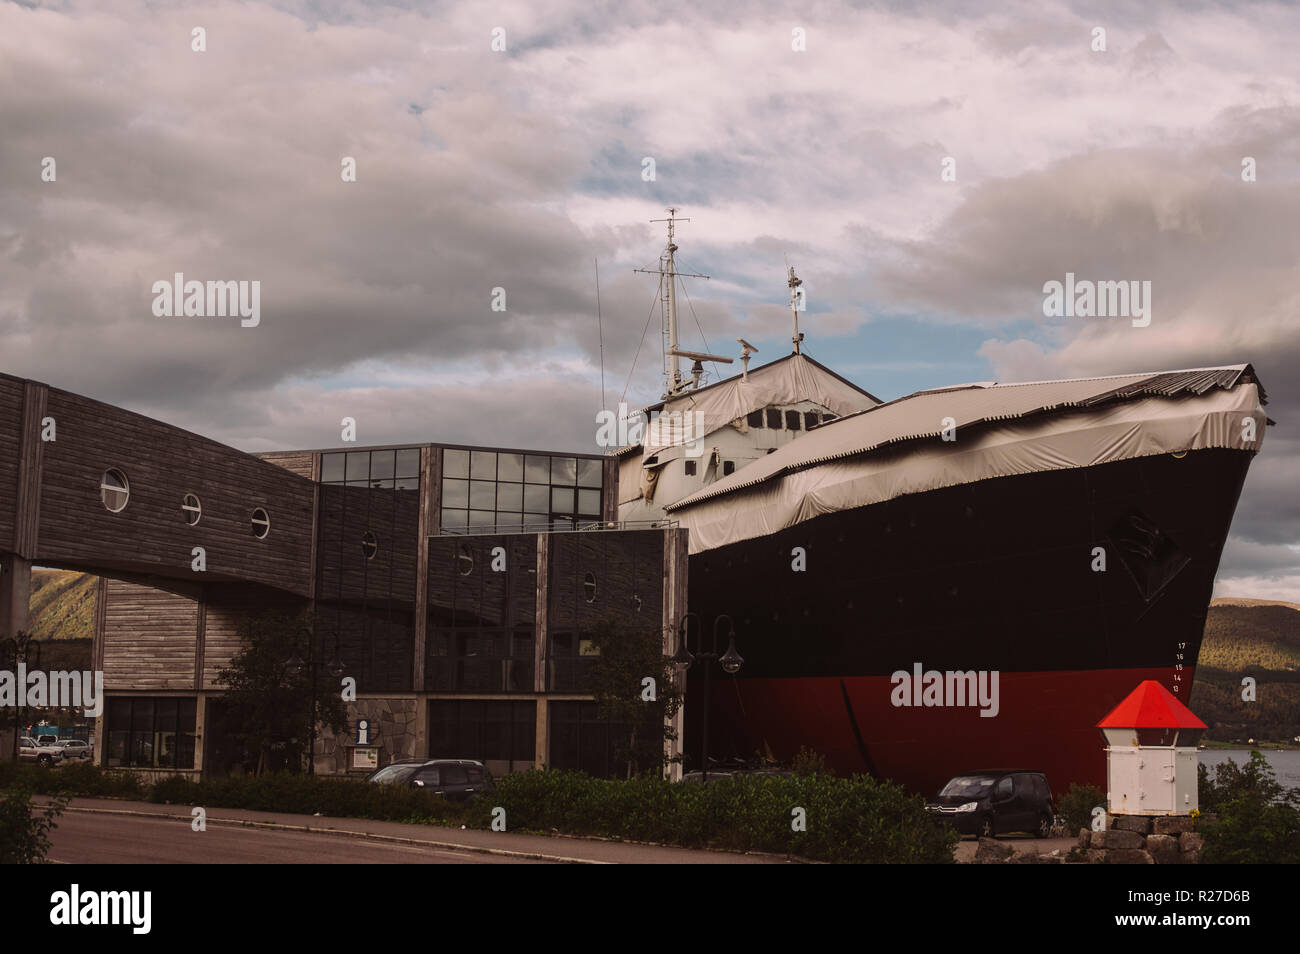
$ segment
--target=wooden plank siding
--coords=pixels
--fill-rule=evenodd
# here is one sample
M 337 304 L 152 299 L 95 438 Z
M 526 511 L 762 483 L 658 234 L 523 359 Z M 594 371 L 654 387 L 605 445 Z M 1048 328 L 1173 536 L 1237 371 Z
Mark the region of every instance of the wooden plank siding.
M 262 460 L 266 461 L 307 479 L 315 479 L 314 467 L 316 454 L 310 451 L 288 451 L 286 452 L 272 452 L 260 453 L 255 456 Z
M 292 615 L 306 609 L 308 601 L 253 586 L 233 584 L 209 587 L 205 592 L 203 628 L 202 690 L 220 689 L 215 680 L 219 670 L 228 666 L 231 658 L 242 648 L 238 631 L 248 614 L 281 610 Z
M 22 427 L 24 384 L 22 380 L 0 374 L 0 551 L 12 551 L 14 547 L 19 460 L 22 443 Z
M 45 445 L 37 561 L 49 564 L 153 574 L 191 582 L 254 581 L 303 595 L 310 593 L 314 483 L 283 468 L 201 437 L 121 409 L 55 389 L 48 390 L 48 414 L 57 421 L 58 440 Z M 102 476 L 110 466 L 122 470 L 130 484 L 130 502 L 121 513 L 108 512 L 99 495 Z M 181 507 L 186 492 L 199 496 L 203 516 L 197 526 L 186 525 Z M 251 535 L 250 515 L 259 506 L 270 515 L 271 531 L 262 541 Z M 206 548 L 206 574 L 191 571 L 192 547 Z
M 199 616 L 199 604 L 184 597 L 136 584 L 109 579 L 105 589 L 107 596 L 104 616 L 103 667 L 106 690 L 186 690 L 194 688 L 194 663 Z

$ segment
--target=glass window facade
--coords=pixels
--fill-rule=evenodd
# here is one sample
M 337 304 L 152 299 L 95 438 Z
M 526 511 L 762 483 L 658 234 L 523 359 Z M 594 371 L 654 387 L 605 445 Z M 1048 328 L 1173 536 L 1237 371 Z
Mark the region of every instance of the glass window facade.
M 429 758 L 466 759 L 481 760 L 494 775 L 531 768 L 534 764 L 536 737 L 536 704 L 531 700 L 442 700 L 430 699 L 429 704 Z
M 161 697 L 157 698 L 113 698 L 107 701 L 107 759 L 105 764 L 109 767 L 128 767 L 190 769 L 194 768 L 195 732 L 197 703 L 194 698 Z
M 467 449 L 445 448 L 442 452 L 441 532 L 445 534 L 487 533 L 497 531 L 566 529 L 600 521 L 604 462 L 600 459 Z
M 428 622 L 426 644 L 425 689 L 433 691 L 508 692 L 528 693 L 534 691 L 537 572 L 537 538 L 531 535 L 509 534 L 455 539 L 443 537 L 429 540 Z M 495 558 L 493 551 L 500 546 L 501 551 Z
M 368 451 L 353 451 L 325 453 L 321 455 L 321 483 L 378 489 L 419 490 L 420 448 L 397 448 Z

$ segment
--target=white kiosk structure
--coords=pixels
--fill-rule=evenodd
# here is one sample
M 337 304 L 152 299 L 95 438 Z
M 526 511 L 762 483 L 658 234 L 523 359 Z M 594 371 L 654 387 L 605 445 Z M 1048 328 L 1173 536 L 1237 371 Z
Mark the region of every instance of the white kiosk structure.
M 1159 682 L 1146 679 L 1098 724 L 1107 744 L 1108 778 L 1108 811 L 1114 815 L 1142 815 L 1153 816 L 1186 815 L 1198 808 L 1197 745 L 1207 726 Z

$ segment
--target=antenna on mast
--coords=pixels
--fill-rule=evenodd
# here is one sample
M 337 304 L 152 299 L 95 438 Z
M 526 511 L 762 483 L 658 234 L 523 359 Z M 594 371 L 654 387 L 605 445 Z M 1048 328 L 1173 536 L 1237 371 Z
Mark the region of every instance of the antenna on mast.
M 653 223 L 667 222 L 668 241 L 657 270 L 635 269 L 637 273 L 660 274 L 664 295 L 662 302 L 662 334 L 665 346 L 663 350 L 663 369 L 665 377 L 665 399 L 686 388 L 680 367 L 679 356 L 695 357 L 679 350 L 675 291 L 676 278 L 702 278 L 707 280 L 710 276 L 691 273 L 678 273 L 675 269 L 675 252 L 679 249 L 675 242 L 675 226 L 677 222 L 689 222 L 690 218 L 677 218 L 677 207 L 670 207 L 668 219 L 649 220 Z M 698 386 L 699 373 L 693 375 Z M 706 361 L 714 356 L 705 356 Z M 697 359 L 696 364 L 703 370 Z M 731 361 L 724 358 L 719 360 Z
M 804 301 L 803 294 L 800 290 L 803 281 L 796 276 L 793 266 L 788 266 L 788 286 L 791 290 L 791 304 L 794 332 L 792 337 L 793 349 L 793 354 L 800 354 L 800 344 L 805 336 L 799 331 L 798 322 L 798 313 L 802 308 Z

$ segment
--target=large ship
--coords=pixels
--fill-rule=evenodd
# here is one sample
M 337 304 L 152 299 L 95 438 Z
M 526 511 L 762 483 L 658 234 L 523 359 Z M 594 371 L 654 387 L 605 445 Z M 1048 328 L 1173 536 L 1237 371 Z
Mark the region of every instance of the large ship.
M 743 665 L 733 677 L 715 673 L 709 702 L 709 755 L 789 759 L 807 745 L 839 773 L 869 773 L 929 794 L 956 773 L 1005 765 L 1043 769 L 1057 792 L 1075 783 L 1104 785 L 1106 757 L 1095 724 L 1142 680 L 1155 679 L 1187 701 L 1217 568 L 1245 476 L 1268 423 L 1265 392 L 1250 364 L 1023 383 L 983 382 L 931 389 L 883 402 L 803 353 L 801 280 L 788 270 L 794 330 L 790 355 L 749 370 L 753 346 L 740 339 L 744 371 L 711 384 L 702 381 L 703 364 L 728 358 L 681 349 L 677 334 L 674 211 L 670 209 L 669 240 L 658 267 L 662 289 L 665 389 L 642 439 L 618 449 L 620 520 L 674 520 L 689 530 L 689 604 L 708 632 L 717 616 L 731 616 Z M 685 739 L 688 761 L 700 764 L 702 721 L 689 704 Z M 681 358 L 695 362 L 689 379 L 680 372 Z M 695 677 L 688 687 L 688 702 L 702 690 Z

